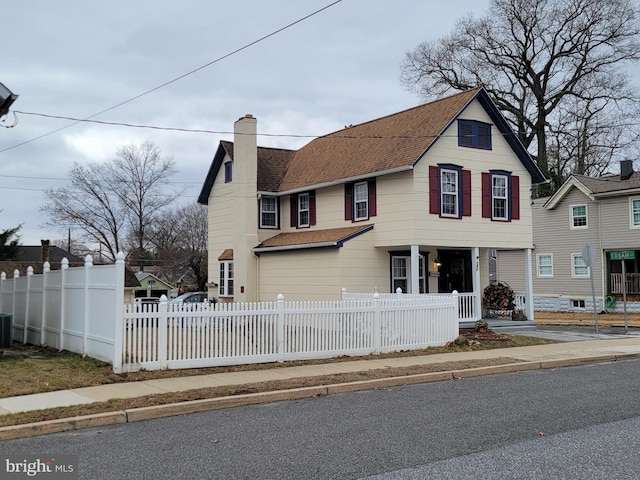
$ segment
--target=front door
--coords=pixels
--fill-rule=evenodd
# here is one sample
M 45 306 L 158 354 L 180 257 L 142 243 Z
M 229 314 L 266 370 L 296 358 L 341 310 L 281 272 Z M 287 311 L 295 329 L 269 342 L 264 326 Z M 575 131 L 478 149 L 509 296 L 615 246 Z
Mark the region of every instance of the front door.
M 438 285 L 440 293 L 448 293 L 454 290 L 460 292 L 473 292 L 473 285 L 471 255 L 471 251 L 465 250 L 438 250 L 438 257 L 441 264 L 440 269 L 440 275 Z

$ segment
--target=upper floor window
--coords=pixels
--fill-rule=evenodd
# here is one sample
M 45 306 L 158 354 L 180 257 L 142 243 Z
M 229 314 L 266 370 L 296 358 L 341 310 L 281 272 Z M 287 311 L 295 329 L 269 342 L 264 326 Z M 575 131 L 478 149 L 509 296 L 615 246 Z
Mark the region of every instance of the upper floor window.
M 298 227 L 308 227 L 310 224 L 310 207 L 309 194 L 305 193 L 298 196 Z
M 224 178 L 225 183 L 228 183 L 232 181 L 233 164 L 232 160 L 224 163 L 224 172 L 225 180 Z
M 640 228 L 640 199 L 636 198 L 630 199 L 630 204 L 631 228 Z
M 492 175 L 492 219 L 508 220 L 508 176 L 504 175 Z
M 260 228 L 279 228 L 279 211 L 278 198 L 270 196 L 262 196 L 259 201 L 260 211 Z
M 308 227 L 316 224 L 316 198 L 315 191 L 313 191 L 290 195 L 291 221 L 291 227 L 299 228 L 302 227 Z
M 355 220 L 364 220 L 369 218 L 368 199 L 368 182 L 359 182 L 354 185 L 354 204 Z
M 572 277 L 577 278 L 582 278 L 589 277 L 589 268 L 584 261 L 583 255 L 580 253 L 575 253 L 571 255 Z
M 471 172 L 456 165 L 443 164 L 443 165 L 429 167 L 429 191 L 430 189 L 429 207 L 430 213 L 439 215 L 443 217 L 459 218 L 471 215 Z
M 458 120 L 458 146 L 492 150 L 491 131 L 491 124 L 473 120 Z
M 520 207 L 519 196 L 520 192 L 519 181 L 519 177 L 508 172 L 500 170 L 495 170 L 482 173 L 482 217 L 498 221 L 508 221 L 520 219 Z
M 574 205 L 570 207 L 571 217 L 571 222 L 570 227 L 573 229 L 583 228 L 587 228 L 587 205 Z
M 376 181 L 374 179 L 370 180 L 345 184 L 345 220 L 358 221 L 368 220 L 371 216 L 376 216 L 377 212 L 376 199 Z
M 546 277 L 548 278 L 553 277 L 553 254 L 536 254 L 537 272 L 537 277 Z

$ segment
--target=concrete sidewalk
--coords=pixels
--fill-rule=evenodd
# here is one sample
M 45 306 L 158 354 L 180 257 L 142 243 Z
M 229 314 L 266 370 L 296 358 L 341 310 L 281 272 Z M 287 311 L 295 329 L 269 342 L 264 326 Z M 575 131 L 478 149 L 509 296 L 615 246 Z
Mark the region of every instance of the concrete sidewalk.
M 640 356 L 640 335 L 619 335 L 548 331 L 522 331 L 523 335 L 557 339 L 563 343 L 499 349 L 448 353 L 396 358 L 348 361 L 306 366 L 282 367 L 264 370 L 223 373 L 104 385 L 0 399 L 0 414 L 5 414 L 107 401 L 211 387 L 235 385 L 383 369 L 452 362 L 501 358 L 514 360 L 504 365 L 371 380 L 339 385 L 315 387 L 259 394 L 242 395 L 160 406 L 90 416 L 85 423 L 90 426 L 124 422 L 243 404 L 298 398 L 362 389 L 458 378 L 504 372 L 559 367 L 591 362 L 621 360 Z M 79 428 L 84 424 L 77 417 L 71 421 L 57 420 L 43 423 L 47 426 L 36 429 L 35 424 L 0 428 L 0 439 Z

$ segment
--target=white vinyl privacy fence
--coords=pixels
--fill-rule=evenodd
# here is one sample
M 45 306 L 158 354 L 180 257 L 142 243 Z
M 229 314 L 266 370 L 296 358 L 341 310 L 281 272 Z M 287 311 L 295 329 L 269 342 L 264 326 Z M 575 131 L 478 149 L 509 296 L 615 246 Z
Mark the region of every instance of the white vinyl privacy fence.
M 60 350 L 71 351 L 112 363 L 116 373 L 146 369 L 187 368 L 321 358 L 343 355 L 360 355 L 444 345 L 458 336 L 459 295 L 387 295 L 369 294 L 358 299 L 316 302 L 288 302 L 280 295 L 274 302 L 215 304 L 188 304 L 176 305 L 172 303 L 124 305 L 124 255 L 120 252 L 114 265 L 94 265 L 91 256 L 86 257 L 84 267 L 69 268 L 67 260 L 63 260 L 61 270 L 50 271 L 48 263 L 44 265 L 42 274 L 35 275 L 31 267 L 25 277 L 15 272 L 11 279 L 4 272 L 0 276 L 0 313 L 11 314 L 13 321 L 12 336 L 15 342 L 47 345 Z
M 42 344 L 61 350 L 68 350 L 115 364 L 116 320 L 124 302 L 124 255 L 119 253 L 115 264 L 105 265 L 93 265 L 92 256 L 86 256 L 84 267 L 69 268 L 67 258 L 62 260 L 60 270 L 50 270 L 48 262 L 44 264 L 42 274 L 34 274 L 31 266 L 26 276 L 20 276 L 17 270 L 10 279 L 4 272 L 0 274 L 0 313 L 11 314 L 13 340 L 37 345 Z
M 122 348 L 115 356 L 122 358 L 120 371 L 186 368 L 333 357 L 340 355 L 357 355 L 440 346 L 456 338 L 458 334 L 458 300 L 456 295 L 421 296 L 414 298 L 381 298 L 376 294 L 368 299 L 314 302 L 286 302 L 281 294 L 275 302 L 218 304 L 184 307 L 163 302 L 158 305 L 126 306 L 122 326 Z

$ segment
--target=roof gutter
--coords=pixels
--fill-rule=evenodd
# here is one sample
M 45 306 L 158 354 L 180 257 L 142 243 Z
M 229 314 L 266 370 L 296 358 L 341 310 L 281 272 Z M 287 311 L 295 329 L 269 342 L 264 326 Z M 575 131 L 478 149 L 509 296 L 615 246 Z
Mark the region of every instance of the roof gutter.
M 375 177 L 397 173 L 414 169 L 414 165 L 406 165 L 404 166 L 398 167 L 391 169 L 375 172 L 340 179 L 302 187 L 294 189 L 278 192 L 259 191 L 258 194 L 272 196 L 284 196 L 304 192 L 311 190 L 324 188 L 337 185 L 368 179 Z
M 304 244 L 287 245 L 272 247 L 254 247 L 253 252 L 257 254 L 268 252 L 277 252 L 282 251 L 297 250 L 317 248 L 338 247 L 341 242 L 337 241 L 332 242 L 319 242 Z

